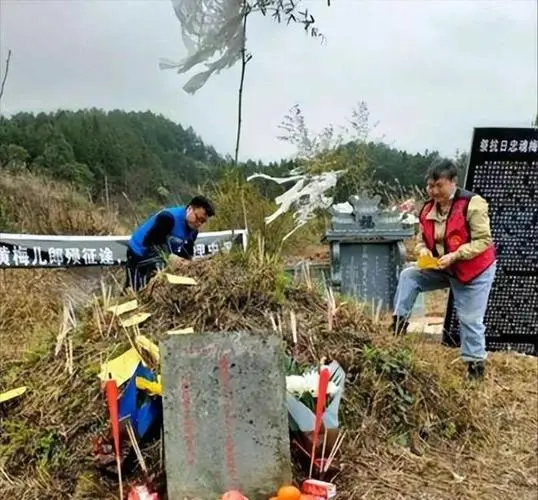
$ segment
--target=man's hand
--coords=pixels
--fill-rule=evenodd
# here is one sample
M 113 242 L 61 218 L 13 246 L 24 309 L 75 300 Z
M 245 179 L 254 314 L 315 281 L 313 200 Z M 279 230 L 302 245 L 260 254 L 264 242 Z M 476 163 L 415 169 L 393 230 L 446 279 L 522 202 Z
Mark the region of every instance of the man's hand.
M 445 269 L 449 267 L 451 265 L 457 260 L 457 256 L 456 253 L 449 253 L 439 258 L 438 263 L 438 268 L 441 269 Z
M 172 269 L 178 269 L 185 266 L 185 265 L 189 263 L 189 261 L 177 255 L 173 254 L 169 254 L 168 261 L 168 262 Z

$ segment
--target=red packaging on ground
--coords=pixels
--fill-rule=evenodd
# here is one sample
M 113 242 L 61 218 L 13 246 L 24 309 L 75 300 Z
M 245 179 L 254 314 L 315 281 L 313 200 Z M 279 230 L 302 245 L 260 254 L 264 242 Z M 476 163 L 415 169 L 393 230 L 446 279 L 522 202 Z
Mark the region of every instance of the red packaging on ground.
M 336 497 L 336 486 L 332 483 L 314 479 L 308 479 L 303 482 L 302 487 L 302 492 L 305 494 L 309 494 L 318 498 L 323 499 L 328 499 Z

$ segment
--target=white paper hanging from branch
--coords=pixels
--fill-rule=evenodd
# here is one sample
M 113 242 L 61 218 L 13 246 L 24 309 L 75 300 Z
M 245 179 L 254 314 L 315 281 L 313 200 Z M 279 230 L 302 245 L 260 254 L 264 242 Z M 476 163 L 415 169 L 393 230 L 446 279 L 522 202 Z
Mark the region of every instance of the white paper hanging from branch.
M 244 35 L 242 26 L 243 16 L 243 0 L 171 0 L 175 14 L 180 23 L 183 42 L 187 51 L 187 56 L 177 63 L 168 59 L 161 59 L 159 65 L 160 69 L 176 69 L 178 73 L 185 73 L 199 64 L 205 64 L 206 70 L 197 73 L 187 81 L 183 88 L 187 93 L 193 94 L 203 86 L 214 73 L 218 73 L 223 69 L 231 67 L 241 59 L 241 51 L 244 45 Z
M 329 208 L 333 202 L 333 198 L 325 195 L 329 190 L 335 186 L 339 177 L 344 171 L 330 171 L 316 175 L 293 175 L 287 178 L 275 177 L 260 173 L 251 175 L 247 179 L 247 182 L 257 178 L 262 178 L 276 182 L 279 184 L 285 184 L 291 182 L 295 182 L 295 184 L 283 194 L 275 198 L 275 201 L 279 207 L 274 213 L 264 219 L 266 224 L 270 224 L 281 215 L 294 208 L 294 217 L 296 224 L 293 230 L 286 235 L 283 240 L 287 239 L 289 236 L 315 216 L 316 210 Z

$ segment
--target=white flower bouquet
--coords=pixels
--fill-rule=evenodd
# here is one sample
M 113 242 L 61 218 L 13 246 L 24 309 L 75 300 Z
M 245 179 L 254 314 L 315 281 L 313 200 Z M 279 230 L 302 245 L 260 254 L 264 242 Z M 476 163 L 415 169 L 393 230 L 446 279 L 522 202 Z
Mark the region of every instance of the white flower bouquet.
M 312 368 L 302 371 L 293 361 L 290 366 L 289 374 L 286 378 L 287 394 L 287 405 L 290 427 L 293 437 L 292 443 L 305 459 L 311 461 L 310 469 L 313 465 L 322 473 L 327 473 L 343 438 L 339 429 L 339 407 L 344 388 L 345 372 L 337 362 L 333 361 L 329 365 Z M 313 443 L 316 420 L 316 409 L 318 396 L 320 374 L 325 368 L 329 368 L 329 379 L 320 432 L 316 440 L 317 446 Z
M 326 404 L 322 419 L 324 429 L 338 428 L 339 422 L 338 416 L 340 403 L 344 388 L 345 374 L 342 368 L 335 360 L 328 365 L 309 369 L 301 374 L 291 374 L 286 377 L 287 395 L 287 408 L 292 421 L 290 424 L 293 430 L 298 430 L 304 433 L 313 431 L 315 426 L 315 415 L 318 392 L 320 373 L 324 368 L 328 368 L 330 375 L 326 398 Z

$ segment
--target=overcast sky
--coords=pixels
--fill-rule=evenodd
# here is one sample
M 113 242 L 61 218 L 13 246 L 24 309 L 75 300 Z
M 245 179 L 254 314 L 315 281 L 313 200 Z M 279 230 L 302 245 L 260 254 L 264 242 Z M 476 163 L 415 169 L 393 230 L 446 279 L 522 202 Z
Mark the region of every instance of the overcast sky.
M 380 122 L 377 132 L 394 146 L 414 153 L 434 149 L 451 156 L 458 149 L 467 151 L 474 126 L 529 126 L 537 111 L 537 0 L 490 1 L 486 0 L 332 0 L 330 8 L 325 0 L 306 1 L 327 41 L 323 44 L 305 36 L 301 27 L 281 25 L 260 16 L 250 22 L 248 46 L 254 56 L 247 69 L 244 108 L 244 132 L 240 157 L 270 160 L 294 153 L 291 146 L 277 140 L 278 125 L 291 106 L 301 104 L 310 127 L 317 130 L 330 123 L 343 124 L 352 107 L 361 99 L 367 102 L 373 119 Z M 97 107 L 106 109 L 151 110 L 192 128 L 221 153 L 234 153 L 239 65 L 212 78 L 194 97 L 181 90 L 189 76 L 158 68 L 159 57 L 180 60 L 186 53 L 170 0 L 0 0 L 0 54 L 3 64 L 9 48 L 13 54 L 1 112 L 48 111 L 63 108 Z

